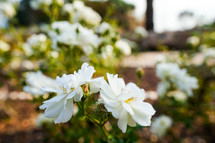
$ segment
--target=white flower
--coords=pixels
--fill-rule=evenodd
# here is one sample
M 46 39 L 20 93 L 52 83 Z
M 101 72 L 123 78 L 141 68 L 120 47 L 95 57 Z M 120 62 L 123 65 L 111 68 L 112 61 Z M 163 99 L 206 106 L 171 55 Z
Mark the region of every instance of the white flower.
M 168 82 L 160 82 L 157 87 L 157 91 L 158 95 L 162 96 L 167 92 L 170 87 L 170 83 Z
M 113 52 L 113 48 L 114 50 L 113 46 L 109 45 L 106 45 L 106 46 L 102 48 L 102 57 L 103 59 L 107 59 L 108 57 L 112 57 L 114 53 Z
M 172 91 L 168 93 L 168 96 L 173 97 L 176 101 L 181 102 L 185 102 L 187 100 L 187 96 L 184 92 L 180 91 Z
M 187 43 L 190 44 L 195 47 L 199 45 L 200 44 L 200 40 L 199 37 L 195 36 L 191 36 L 187 38 Z
M 158 94 L 161 95 L 165 94 L 166 92 L 170 87 L 171 86 L 174 88 L 178 89 L 186 93 L 187 95 L 192 96 L 192 90 L 198 88 L 198 80 L 194 77 L 189 76 L 186 69 L 180 69 L 178 65 L 173 63 L 161 63 L 156 66 L 156 75 L 160 78 L 162 82 L 159 84 L 158 89 Z M 169 81 L 169 85 L 168 83 Z
M 64 5 L 64 0 L 55 0 L 58 5 L 60 6 Z
M 134 83 L 128 83 L 126 86 L 123 79 L 118 77 L 117 75 L 107 74 L 107 76 L 109 84 L 105 81 L 104 80 L 100 87 L 101 88 L 100 95 L 102 99 L 98 100 L 104 103 L 105 108 L 110 112 L 111 112 L 114 117 L 118 119 L 118 125 L 124 134 L 125 133 L 127 128 L 127 125 L 132 126 L 132 127 L 136 125 L 136 123 L 140 124 L 142 126 L 149 126 L 151 122 L 151 118 L 153 114 L 154 115 L 155 111 L 151 105 L 151 104 L 142 101 L 145 99 L 145 92 L 143 89 L 139 89 Z
M 12 18 L 14 15 L 15 17 L 16 11 L 12 3 L 10 2 L 0 2 L 0 12 L 3 12 L 7 17 Z
M 42 90 L 42 88 L 47 86 L 50 87 L 54 88 L 58 88 L 58 87 L 54 79 L 48 77 L 43 74 L 39 71 L 37 72 L 32 72 L 26 75 L 28 76 L 26 78 L 27 86 L 24 86 L 23 90 L 26 92 L 27 92 L 34 95 L 42 95 L 48 92 Z
M 130 55 L 131 53 L 131 47 L 129 45 L 125 40 L 122 39 L 118 40 L 115 44 L 116 48 L 117 48 L 125 55 Z
M 35 34 L 31 35 L 27 40 L 27 44 L 31 47 L 33 48 L 36 47 L 40 47 L 41 49 L 45 49 L 46 47 L 44 45 L 47 39 L 46 35 L 44 34 Z
M 202 48 L 202 52 L 205 59 L 214 58 L 215 58 L 215 48 L 213 47 L 209 48 Z
M 95 34 L 94 33 L 92 30 L 82 27 L 79 23 L 71 24 L 69 22 L 65 21 L 61 21 L 57 22 L 54 22 L 52 25 L 53 31 L 50 31 L 49 34 L 50 38 L 51 37 L 53 45 L 53 48 L 57 48 L 57 43 L 63 43 L 67 45 L 80 46 L 84 52 L 88 55 L 89 55 L 93 52 L 93 48 L 97 48 L 98 46 L 101 42 L 100 38 Z M 56 32 L 57 31 L 59 32 Z
M 106 22 L 102 22 L 96 29 L 96 30 L 98 33 L 102 33 L 102 34 L 106 32 L 111 29 L 111 28 L 110 24 Z
M 150 130 L 152 133 L 156 135 L 160 138 L 162 138 L 170 127 L 172 126 L 172 119 L 170 117 L 163 115 L 159 116 L 158 118 L 156 118 L 154 122 L 153 121 L 150 129 Z
M 95 26 L 100 24 L 101 20 L 101 16 L 91 8 L 84 5 L 84 3 L 80 1 L 74 1 L 73 4 L 73 8 L 74 12 L 73 13 L 72 18 L 74 22 L 78 22 L 83 21 L 87 23 L 88 24 Z
M 0 12 L 0 28 L 6 28 L 8 23 L 8 18 L 4 13 Z
M 137 26 L 135 29 L 135 34 L 136 34 L 142 37 L 143 38 L 147 37 L 148 36 L 148 32 L 142 27 L 141 26 Z
M 0 41 L 0 51 L 2 51 L 6 52 L 10 50 L 10 45 L 5 42 L 1 40 Z
M 36 127 L 42 127 L 43 124 L 47 123 L 50 124 L 48 123 L 53 123 L 53 119 L 51 118 L 49 118 L 45 117 L 45 115 L 41 113 L 40 113 L 36 119 L 35 121 L 36 125 Z
M 94 93 L 99 91 L 98 84 L 99 86 L 100 82 L 103 78 L 100 78 L 92 79 L 93 74 L 95 71 L 93 67 L 88 65 L 87 63 L 84 63 L 81 68 L 78 72 L 74 72 L 74 74 L 67 75 L 65 74 L 61 77 L 57 77 L 56 80 L 57 85 L 58 84 L 59 88 L 57 88 L 47 87 L 43 89 L 48 92 L 54 92 L 58 95 L 49 100 L 45 101 L 44 100 L 44 104 L 40 106 L 40 109 L 45 109 L 45 116 L 49 118 L 54 118 L 54 122 L 57 123 L 63 123 L 69 121 L 73 114 L 73 101 L 77 102 L 81 100 L 85 92 L 88 92 L 88 87 L 90 87 L 90 93 Z M 81 88 L 83 88 L 87 91 L 82 91 L 84 90 Z
M 35 10 L 37 10 L 43 7 L 45 7 L 50 6 L 53 2 L 53 0 L 31 0 L 30 3 L 31 8 Z

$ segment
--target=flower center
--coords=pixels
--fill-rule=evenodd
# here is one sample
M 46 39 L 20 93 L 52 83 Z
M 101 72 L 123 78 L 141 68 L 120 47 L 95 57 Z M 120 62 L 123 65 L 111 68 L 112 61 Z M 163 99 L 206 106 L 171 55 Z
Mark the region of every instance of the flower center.
M 136 99 L 133 97 L 132 97 L 128 99 L 124 102 L 128 103 Z

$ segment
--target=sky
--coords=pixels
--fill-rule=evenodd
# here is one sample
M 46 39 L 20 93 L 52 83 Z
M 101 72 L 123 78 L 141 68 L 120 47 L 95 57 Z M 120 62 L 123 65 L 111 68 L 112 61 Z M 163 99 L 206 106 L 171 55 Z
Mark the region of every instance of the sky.
M 183 30 L 189 29 L 194 27 L 197 25 L 205 24 L 210 23 L 215 20 L 215 0 L 154 0 L 153 7 L 154 5 L 154 21 L 155 31 L 158 32 L 170 31 Z M 134 4 L 136 8 L 134 12 L 134 14 L 137 19 L 141 19 L 143 16 L 145 12 L 146 8 L 146 0 L 123 0 L 125 1 Z M 186 16 L 180 19 L 178 16 L 179 16 L 181 12 L 185 12 L 183 11 L 188 11 L 193 13 L 193 17 Z

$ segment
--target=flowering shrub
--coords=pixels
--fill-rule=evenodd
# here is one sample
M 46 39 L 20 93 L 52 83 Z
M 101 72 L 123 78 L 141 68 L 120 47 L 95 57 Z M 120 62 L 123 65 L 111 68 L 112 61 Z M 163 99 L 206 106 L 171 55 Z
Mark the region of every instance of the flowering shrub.
M 77 104 L 84 117 L 86 117 L 93 123 L 101 127 L 107 139 L 111 139 L 106 130 L 104 126 L 109 120 L 109 111 L 113 117 L 118 119 L 117 125 L 121 129 L 124 134 L 127 129 L 127 125 L 134 127 L 137 123 L 142 126 L 150 126 L 151 121 L 151 117 L 155 114 L 155 109 L 148 103 L 142 101 L 145 99 L 145 92 L 143 89 L 139 89 L 134 83 L 128 83 L 126 86 L 123 79 L 111 74 L 107 73 L 108 83 L 101 77 L 91 79 L 95 71 L 94 67 L 90 66 L 85 62 L 80 69 L 72 74 L 67 75 L 65 74 L 61 77 L 56 76 L 56 81 L 41 74 L 41 72 L 33 73 L 28 74 L 27 79 L 29 86 L 24 87 L 24 91 L 36 94 L 52 93 L 51 92 L 58 94 L 56 96 L 50 99 L 43 102 L 43 105 L 40 106 L 40 109 L 45 109 L 45 117 L 54 119 L 54 123 L 64 123 L 69 121 L 73 115 L 73 111 L 74 104 Z M 90 105 L 86 106 L 89 98 L 100 91 L 100 97 L 96 105 L 98 109 L 100 105 L 104 105 L 104 108 L 102 112 L 98 111 L 94 114 L 98 114 L 100 112 L 100 116 L 104 116 L 106 118 L 98 120 L 99 117 L 95 117 L 89 113 L 88 109 Z M 34 82 L 30 82 L 32 79 Z

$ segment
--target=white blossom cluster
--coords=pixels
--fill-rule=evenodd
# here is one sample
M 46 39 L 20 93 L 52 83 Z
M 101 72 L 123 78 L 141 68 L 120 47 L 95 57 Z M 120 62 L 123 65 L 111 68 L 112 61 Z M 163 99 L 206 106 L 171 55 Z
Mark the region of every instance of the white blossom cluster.
M 169 117 L 165 115 L 162 115 L 158 117 L 153 121 L 151 126 L 150 129 L 151 132 L 156 135 L 160 138 L 161 138 L 165 135 L 167 131 L 172 125 L 172 119 Z
M 82 1 L 75 1 L 72 3 L 68 3 L 63 6 L 63 12 L 68 13 L 70 15 L 71 19 L 74 23 L 78 23 L 83 21 L 84 22 L 90 25 L 96 26 L 100 24 L 101 20 L 101 16 L 95 11 L 91 8 L 86 6 L 85 5 Z
M 206 60 L 211 58 L 215 58 L 215 47 L 208 48 L 204 47 L 201 49 L 200 49 L 204 57 L 205 60 L 206 58 Z
M 98 48 L 98 46 L 101 42 L 101 39 L 90 29 L 84 27 L 78 23 L 72 24 L 67 21 L 57 21 L 59 22 L 54 22 L 52 25 L 52 29 L 54 30 L 49 31 L 49 36 L 51 37 L 52 43 L 52 47 L 56 50 L 58 46 L 56 45 L 59 43 L 65 44 L 71 46 L 78 46 L 88 55 L 89 55 L 93 52 L 93 48 Z
M 192 36 L 188 37 L 186 42 L 188 43 L 186 44 L 189 44 L 193 46 L 193 47 L 197 47 L 200 43 L 200 38 L 196 36 Z
M 178 65 L 174 63 L 161 63 L 156 66 L 156 74 L 161 80 L 161 81 L 158 86 L 157 91 L 160 96 L 164 95 L 170 90 L 179 90 L 185 93 L 189 96 L 192 96 L 193 93 L 192 90 L 198 88 L 198 82 L 197 78 L 189 76 L 186 69 L 180 69 Z
M 23 45 L 23 49 L 26 55 L 29 56 L 33 55 L 34 54 L 34 50 L 38 50 L 43 51 L 46 49 L 47 40 L 47 36 L 44 34 L 34 34 L 32 35 L 28 38 L 26 43 Z
M 71 47 L 76 46 L 80 47 L 84 52 L 87 56 L 88 55 L 92 54 L 94 50 L 98 50 L 98 48 L 101 43 L 105 43 L 105 46 L 102 47 L 102 51 L 101 56 L 104 58 L 110 57 L 114 55 L 114 47 L 118 49 L 122 54 L 126 55 L 130 55 L 131 53 L 131 48 L 129 44 L 125 40 L 121 39 L 117 40 L 115 44 L 109 40 L 106 40 L 110 37 L 109 36 L 105 37 L 105 36 L 100 37 L 96 34 L 94 30 L 83 27 L 81 24 L 77 23 L 72 24 L 67 21 L 56 21 L 58 22 L 54 22 L 51 26 L 52 30 L 48 32 L 49 37 L 51 38 L 52 44 L 53 49 L 58 49 L 58 44 L 63 44 L 67 45 Z M 110 25 L 105 28 L 101 26 L 99 26 L 97 32 L 101 32 L 100 33 L 104 32 L 108 30 L 108 29 Z M 104 25 L 104 23 L 100 24 Z
M 45 117 L 53 118 L 55 123 L 63 123 L 69 121 L 73 114 L 73 103 L 81 101 L 82 98 L 86 98 L 86 94 L 89 96 L 94 93 L 100 92 L 100 98 L 98 104 L 103 103 L 108 112 L 111 112 L 113 116 L 118 120 L 118 125 L 122 132 L 126 132 L 127 125 L 134 127 L 137 123 L 143 126 L 149 126 L 151 122 L 151 118 L 155 111 L 151 104 L 142 101 L 145 99 L 145 91 L 139 88 L 133 83 L 129 83 L 126 85 L 123 79 L 118 77 L 117 75 L 107 74 L 108 82 L 105 81 L 103 77 L 99 77 L 94 79 L 92 77 L 95 71 L 93 67 L 88 65 L 87 63 L 84 63 L 80 69 L 72 74 L 67 75 L 65 74 L 61 77 L 56 77 L 55 81 L 41 74 L 41 72 L 28 74 L 27 81 L 29 85 L 23 88 L 26 92 L 35 93 L 38 89 L 38 93 L 43 94 L 42 91 L 45 93 L 49 92 L 53 92 L 57 94 L 56 96 L 42 103 L 44 104 L 40 106 L 40 109 L 45 109 Z M 32 90 L 25 90 L 30 89 Z
M 59 5 L 63 5 L 64 4 L 64 0 L 30 0 L 30 7 L 35 10 L 42 9 L 45 7 L 48 7 L 54 3 L 54 2 Z
M 1 40 L 0 41 L 0 51 L 2 51 L 6 52 L 10 50 L 10 45 L 5 42 Z
M 7 27 L 8 20 L 16 15 L 16 13 L 15 4 L 9 1 L 0 1 L 0 29 L 1 27 L 3 28 Z

